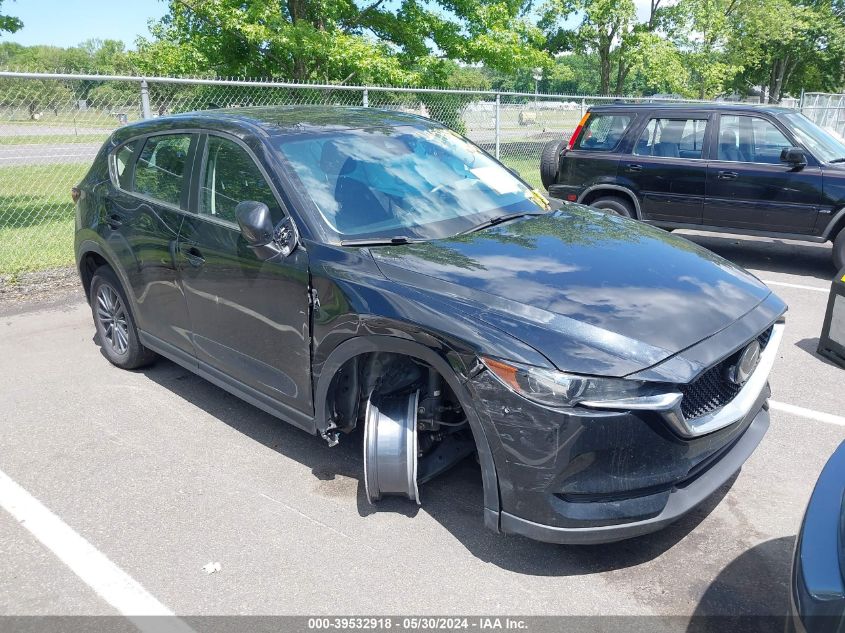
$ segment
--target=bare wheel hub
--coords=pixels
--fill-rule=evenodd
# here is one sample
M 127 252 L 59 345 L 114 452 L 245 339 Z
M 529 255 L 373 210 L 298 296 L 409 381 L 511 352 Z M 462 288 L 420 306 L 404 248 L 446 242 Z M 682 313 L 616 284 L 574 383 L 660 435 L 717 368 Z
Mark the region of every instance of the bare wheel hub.
M 364 442 L 364 462 L 365 488 L 368 499 L 372 504 L 385 495 L 397 495 L 404 496 L 420 504 L 417 483 L 417 412 L 419 400 L 419 390 L 413 393 L 397 396 L 382 396 L 372 395 L 368 401 L 365 417 Z

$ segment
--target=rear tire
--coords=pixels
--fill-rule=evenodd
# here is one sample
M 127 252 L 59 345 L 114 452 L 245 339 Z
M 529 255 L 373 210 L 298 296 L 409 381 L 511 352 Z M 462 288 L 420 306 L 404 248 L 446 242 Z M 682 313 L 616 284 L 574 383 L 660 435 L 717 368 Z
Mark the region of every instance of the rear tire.
M 560 155 L 564 145 L 564 141 L 549 141 L 543 148 L 540 161 L 540 170 L 541 182 L 547 191 L 551 185 L 556 183 L 558 173 L 559 169 Z
M 123 288 L 113 270 L 107 266 L 101 266 L 95 272 L 91 281 L 89 298 L 96 330 L 97 340 L 104 354 L 113 365 L 125 369 L 136 369 L 147 365 L 155 360 L 156 354 L 143 346 L 140 342 L 134 319 Z
M 834 264 L 838 272 L 845 268 L 845 227 L 838 234 L 833 242 L 832 256 Z
M 591 207 L 612 213 L 624 217 L 635 218 L 634 206 L 627 200 L 616 196 L 608 196 L 599 198 L 590 203 Z

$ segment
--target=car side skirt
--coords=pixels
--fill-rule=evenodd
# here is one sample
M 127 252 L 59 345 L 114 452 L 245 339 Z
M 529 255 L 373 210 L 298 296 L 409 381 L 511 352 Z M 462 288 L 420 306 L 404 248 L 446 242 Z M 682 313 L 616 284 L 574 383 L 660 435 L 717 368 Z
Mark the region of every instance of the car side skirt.
M 139 337 L 142 344 L 149 349 L 165 357 L 254 406 L 282 420 L 290 423 L 312 434 L 316 434 L 316 427 L 314 418 L 272 398 L 202 362 L 164 341 L 150 334 L 139 330 Z
M 774 238 L 790 239 L 808 242 L 821 243 L 828 241 L 826 237 L 813 235 L 776 232 L 734 228 L 735 227 L 724 227 L 696 224 L 663 222 L 650 220 L 641 220 L 645 223 L 654 225 L 662 228 L 681 229 L 685 229 L 697 231 L 712 232 Z

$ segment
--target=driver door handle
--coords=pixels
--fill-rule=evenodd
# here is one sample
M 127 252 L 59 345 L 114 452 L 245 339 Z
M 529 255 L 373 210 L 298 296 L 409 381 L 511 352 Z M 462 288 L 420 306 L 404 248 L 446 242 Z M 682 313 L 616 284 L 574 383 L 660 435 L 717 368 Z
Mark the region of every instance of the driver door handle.
M 719 171 L 717 177 L 721 180 L 733 180 L 738 177 L 738 173 L 734 171 Z
M 204 265 L 205 259 L 200 250 L 194 245 L 187 243 L 180 243 L 179 250 L 191 266 L 198 268 Z
M 642 166 L 639 164 L 628 164 L 627 167 L 627 171 L 630 172 L 638 172 L 642 171 Z

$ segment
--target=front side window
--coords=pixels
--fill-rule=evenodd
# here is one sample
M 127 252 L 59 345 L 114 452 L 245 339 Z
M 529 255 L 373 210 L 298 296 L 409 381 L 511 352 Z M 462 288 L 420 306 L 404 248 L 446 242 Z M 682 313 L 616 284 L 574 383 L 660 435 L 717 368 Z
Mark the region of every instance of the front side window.
M 271 216 L 276 222 L 282 218 L 282 211 L 271 189 L 260 170 L 251 157 L 240 145 L 226 138 L 209 135 L 205 156 L 199 204 L 199 213 L 236 223 L 235 207 L 242 201 L 254 201 L 266 203 L 271 212 Z
M 804 115 L 797 112 L 789 112 L 779 116 L 780 120 L 786 123 L 794 136 L 817 158 L 823 162 L 845 162 L 845 140 L 834 132 L 823 129 Z
M 702 158 L 702 148 L 707 123 L 707 119 L 675 119 L 655 118 L 650 120 L 634 147 L 634 154 L 675 158 Z
M 546 212 L 545 201 L 498 162 L 450 130 L 438 127 L 394 126 L 295 136 L 277 141 L 283 162 L 301 196 L 313 202 L 319 217 L 332 232 L 355 239 L 397 236 L 426 239 L 456 235 L 498 215 L 520 212 Z
M 630 124 L 633 117 L 629 115 L 603 114 L 597 114 L 589 117 L 580 136 L 574 148 L 596 151 L 611 151 L 616 148 Z
M 169 134 L 149 137 L 144 144 L 135 169 L 134 188 L 135 192 L 175 206 L 180 205 L 191 138 L 191 134 Z
M 792 145 L 775 125 L 764 118 L 751 116 L 723 115 L 720 118 L 720 128 L 718 144 L 718 159 L 727 161 L 776 164 L 780 162 L 781 150 Z

